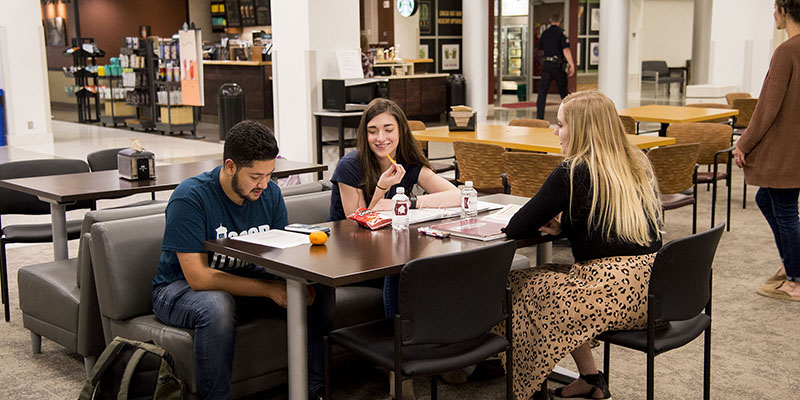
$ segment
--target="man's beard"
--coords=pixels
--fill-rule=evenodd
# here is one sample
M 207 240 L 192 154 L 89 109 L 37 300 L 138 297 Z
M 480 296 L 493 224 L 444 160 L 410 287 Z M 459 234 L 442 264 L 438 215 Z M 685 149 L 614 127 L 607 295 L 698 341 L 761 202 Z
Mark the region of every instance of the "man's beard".
M 239 176 L 239 171 L 237 171 L 232 178 L 232 188 L 235 194 L 244 200 L 252 202 L 257 200 L 259 198 L 251 199 L 247 197 L 249 193 L 245 193 L 244 189 L 239 185 L 238 174 Z

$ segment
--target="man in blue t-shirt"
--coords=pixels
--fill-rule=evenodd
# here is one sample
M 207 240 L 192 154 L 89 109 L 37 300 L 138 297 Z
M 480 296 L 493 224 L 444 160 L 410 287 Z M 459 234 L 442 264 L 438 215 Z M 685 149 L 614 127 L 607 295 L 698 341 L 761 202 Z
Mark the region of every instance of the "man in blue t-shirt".
M 238 314 L 249 312 L 285 314 L 286 298 L 286 282 L 268 273 L 261 267 L 227 256 L 206 251 L 203 244 L 206 240 L 247 235 L 274 229 L 283 229 L 287 224 L 287 211 L 279 188 L 271 179 L 278 150 L 277 142 L 268 128 L 255 121 L 242 121 L 230 129 L 224 146 L 223 165 L 182 182 L 171 195 L 166 211 L 166 226 L 157 273 L 153 280 L 153 309 L 158 319 L 169 325 L 194 330 L 194 346 L 198 394 L 201 399 L 230 399 L 230 382 L 234 349 L 234 333 Z M 308 286 L 309 354 L 309 398 L 319 399 L 323 387 L 322 338 L 330 329 L 333 302 L 331 288 Z

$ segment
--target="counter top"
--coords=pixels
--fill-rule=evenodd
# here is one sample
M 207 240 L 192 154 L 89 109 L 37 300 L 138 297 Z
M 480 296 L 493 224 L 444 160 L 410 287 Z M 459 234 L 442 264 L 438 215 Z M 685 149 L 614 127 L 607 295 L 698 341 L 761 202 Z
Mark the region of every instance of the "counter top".
M 411 79 L 434 78 L 442 78 L 442 77 L 446 78 L 450 75 L 447 73 L 425 73 L 423 74 L 408 75 L 398 76 L 377 76 L 374 78 L 383 78 L 391 80 L 398 79 Z
M 205 65 L 210 65 L 233 66 L 263 66 L 272 65 L 272 61 L 240 61 L 218 60 L 204 60 L 203 63 Z
M 414 63 L 432 63 L 434 59 L 426 58 L 424 59 L 401 59 L 400 61 L 394 60 L 377 60 L 376 59 L 375 64 L 391 64 Z

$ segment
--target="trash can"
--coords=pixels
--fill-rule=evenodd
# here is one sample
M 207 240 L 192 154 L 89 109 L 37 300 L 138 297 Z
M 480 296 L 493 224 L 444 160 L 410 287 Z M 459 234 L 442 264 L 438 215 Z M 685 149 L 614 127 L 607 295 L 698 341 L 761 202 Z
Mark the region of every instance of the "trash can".
M 517 97 L 519 102 L 523 102 L 527 100 L 527 84 L 518 84 L 517 87 Z
M 460 74 L 451 74 L 447 80 L 447 111 L 449 112 L 451 106 L 460 105 L 466 105 L 466 85 L 465 78 Z
M 219 140 L 225 140 L 228 131 L 237 123 L 244 120 L 244 95 L 243 90 L 237 83 L 227 83 L 222 85 L 218 91 L 219 117 Z
M 4 90 L 0 88 L 0 146 L 5 146 L 5 118 L 4 95 Z

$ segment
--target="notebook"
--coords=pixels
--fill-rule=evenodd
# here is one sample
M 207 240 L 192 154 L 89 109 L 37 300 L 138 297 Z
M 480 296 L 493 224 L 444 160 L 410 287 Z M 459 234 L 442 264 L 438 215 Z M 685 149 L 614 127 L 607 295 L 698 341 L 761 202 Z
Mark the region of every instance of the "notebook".
M 500 230 L 506 226 L 505 224 L 477 218 L 466 219 L 434 225 L 431 228 L 449 233 L 454 236 L 485 241 L 500 239 L 505 237 L 505 233 Z

